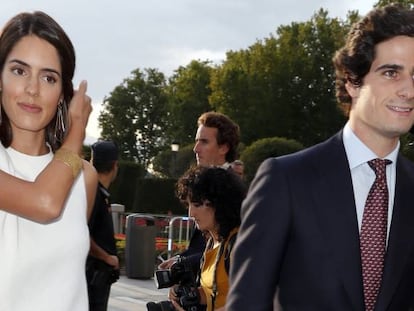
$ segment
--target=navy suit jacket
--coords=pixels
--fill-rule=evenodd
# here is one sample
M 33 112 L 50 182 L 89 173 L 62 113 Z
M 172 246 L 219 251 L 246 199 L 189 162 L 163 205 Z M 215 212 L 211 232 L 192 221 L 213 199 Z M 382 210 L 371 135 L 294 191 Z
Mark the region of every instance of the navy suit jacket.
M 227 311 L 253 310 L 278 310 L 273 304 L 274 299 L 278 301 L 284 311 L 294 310 L 319 311 L 364 311 L 364 303 L 357 217 L 350 171 L 340 132 L 325 142 L 294 154 L 265 160 L 258 170 L 242 208 L 242 223 L 234 249 L 230 275 L 230 290 L 227 302 Z M 375 311 L 397 311 L 414 310 L 414 163 L 398 155 L 396 170 L 396 182 L 394 206 L 381 289 Z

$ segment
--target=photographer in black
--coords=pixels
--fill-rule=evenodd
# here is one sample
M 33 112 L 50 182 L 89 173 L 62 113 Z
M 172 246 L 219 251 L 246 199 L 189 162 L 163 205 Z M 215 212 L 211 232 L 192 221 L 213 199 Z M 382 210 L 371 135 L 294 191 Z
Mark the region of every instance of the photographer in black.
M 201 270 L 198 280 L 198 288 L 199 302 L 202 308 L 197 310 L 205 309 L 208 311 L 217 310 L 224 310 L 227 293 L 229 288 L 228 277 L 228 270 L 231 263 L 231 251 L 240 223 L 240 209 L 247 190 L 246 186 L 243 182 L 234 172 L 218 167 L 206 167 L 196 166 L 191 168 L 178 180 L 176 192 L 179 199 L 187 206 L 189 216 L 193 218 L 199 230 L 207 236 L 208 240 L 201 262 Z M 180 285 L 175 285 L 170 288 L 169 298 L 176 311 L 187 311 L 180 303 L 182 296 L 179 289 Z
M 88 287 L 89 307 L 89 311 L 106 311 L 112 283 L 116 281 L 119 277 L 119 260 L 117 255 L 110 201 L 110 196 L 108 189 L 118 174 L 118 146 L 112 141 L 98 141 L 91 146 L 91 162 L 97 171 L 99 182 L 94 205 L 88 224 L 90 233 L 90 249 L 86 265 L 86 275 Z

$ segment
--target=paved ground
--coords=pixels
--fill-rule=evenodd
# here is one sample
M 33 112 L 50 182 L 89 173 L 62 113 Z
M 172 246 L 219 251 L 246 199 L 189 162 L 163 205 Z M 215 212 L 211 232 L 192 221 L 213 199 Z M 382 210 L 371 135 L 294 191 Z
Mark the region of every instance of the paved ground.
M 108 311 L 147 311 L 146 303 L 152 301 L 156 302 L 168 299 L 167 298 L 168 289 L 157 289 L 153 279 L 134 279 L 128 278 L 124 275 L 121 275 L 120 279 L 112 285 L 109 302 Z

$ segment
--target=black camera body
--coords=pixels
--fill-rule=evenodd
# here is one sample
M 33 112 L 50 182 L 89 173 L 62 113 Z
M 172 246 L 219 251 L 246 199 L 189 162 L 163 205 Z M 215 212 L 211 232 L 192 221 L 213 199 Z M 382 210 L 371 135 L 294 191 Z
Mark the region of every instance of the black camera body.
M 180 305 L 187 311 L 199 311 L 203 310 L 199 306 L 199 295 L 195 278 L 191 263 L 186 260 L 185 257 L 179 257 L 176 263 L 173 264 L 169 270 L 159 270 L 155 271 L 155 281 L 158 289 L 171 287 L 171 286 L 179 284 L 174 291 L 179 299 Z M 153 302 L 147 303 L 147 311 L 174 311 L 175 309 L 170 301 L 162 301 L 157 303 Z

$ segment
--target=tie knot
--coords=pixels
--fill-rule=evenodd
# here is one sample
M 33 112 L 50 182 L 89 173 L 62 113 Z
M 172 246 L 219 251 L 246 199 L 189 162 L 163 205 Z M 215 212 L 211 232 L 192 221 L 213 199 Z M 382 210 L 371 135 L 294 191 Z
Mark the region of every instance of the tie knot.
M 385 169 L 388 164 L 392 163 L 393 162 L 387 159 L 381 159 L 377 158 L 369 161 L 368 160 L 368 165 L 372 168 L 377 176 L 380 175 L 385 175 Z

